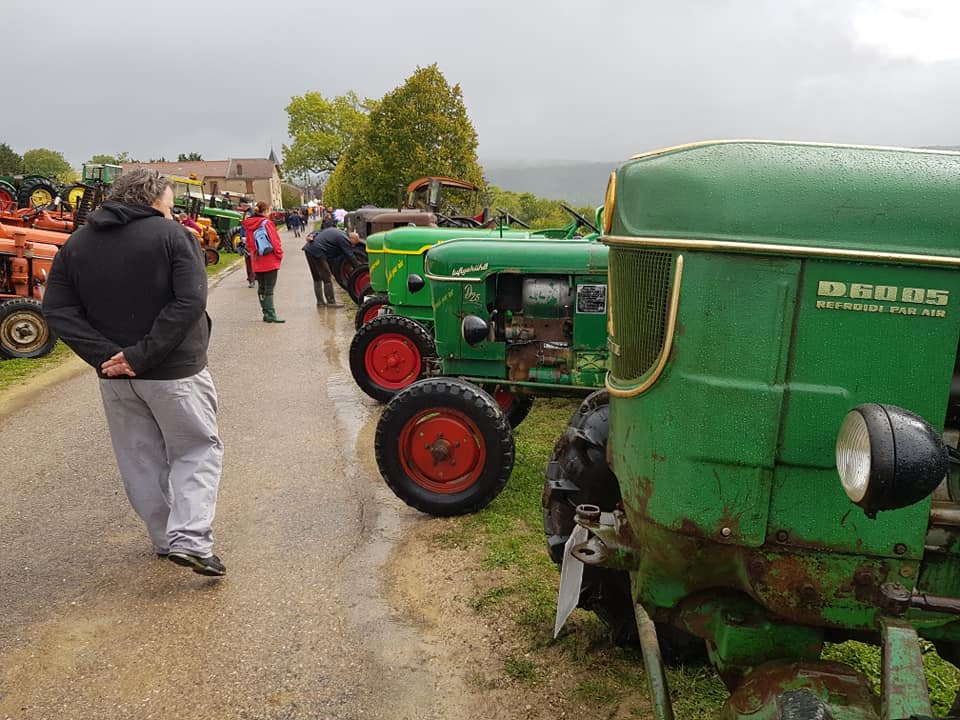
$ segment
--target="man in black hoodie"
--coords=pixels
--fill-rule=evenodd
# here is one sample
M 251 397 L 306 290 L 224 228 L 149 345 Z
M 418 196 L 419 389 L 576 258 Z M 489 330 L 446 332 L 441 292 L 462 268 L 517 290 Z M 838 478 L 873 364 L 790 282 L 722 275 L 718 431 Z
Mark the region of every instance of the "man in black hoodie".
M 144 521 L 157 554 L 203 575 L 225 575 L 225 568 L 213 551 L 212 527 L 223 454 L 216 421 L 217 395 L 206 363 L 211 321 L 206 313 L 207 281 L 202 250 L 182 225 L 171 219 L 173 184 L 152 170 L 138 169 L 121 175 L 112 187 L 109 199 L 68 239 L 54 259 L 43 300 L 43 310 L 50 326 L 71 349 L 99 372 L 101 395 L 120 472 L 130 504 Z

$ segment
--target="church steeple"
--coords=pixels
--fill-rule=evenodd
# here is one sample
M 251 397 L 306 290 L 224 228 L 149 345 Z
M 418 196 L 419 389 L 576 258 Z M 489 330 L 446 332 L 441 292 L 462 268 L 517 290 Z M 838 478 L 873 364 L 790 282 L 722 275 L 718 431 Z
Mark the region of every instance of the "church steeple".
M 271 145 L 270 155 L 269 153 L 268 159 L 272 161 L 275 164 L 279 164 L 279 161 L 272 146 Z

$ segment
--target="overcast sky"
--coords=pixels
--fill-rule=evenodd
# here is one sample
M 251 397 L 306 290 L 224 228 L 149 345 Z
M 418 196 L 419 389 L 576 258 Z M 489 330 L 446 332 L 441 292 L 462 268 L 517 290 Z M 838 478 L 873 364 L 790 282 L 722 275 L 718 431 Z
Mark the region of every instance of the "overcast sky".
M 0 37 L 7 83 L 0 106 L 0 139 L 21 153 L 36 146 L 60 150 L 76 167 L 93 154 L 126 151 L 140 159 L 197 151 L 206 159 L 264 156 L 287 141 L 285 107 L 292 96 L 315 90 L 329 97 L 350 90 L 375 99 L 402 83 L 417 67 L 437 63 L 449 82 L 461 85 L 468 114 L 478 132 L 480 161 L 487 165 L 623 159 L 636 152 L 702 139 L 746 137 L 914 146 L 959 145 L 960 4 L 952 0 L 483 0 L 472 2 L 397 2 L 393 0 L 273 0 L 269 2 L 202 0 L 93 0 L 34 3 L 7 0 L 0 15 Z

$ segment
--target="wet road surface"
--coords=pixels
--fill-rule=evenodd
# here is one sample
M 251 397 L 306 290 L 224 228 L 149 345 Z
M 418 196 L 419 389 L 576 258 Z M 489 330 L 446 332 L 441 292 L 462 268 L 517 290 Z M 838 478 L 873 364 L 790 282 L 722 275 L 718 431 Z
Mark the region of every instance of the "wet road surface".
M 292 233 L 283 233 L 287 255 L 279 277 L 276 306 L 286 325 L 262 324 L 255 292 L 246 286 L 242 266 L 211 284 L 209 311 L 215 323 L 209 363 L 218 391 L 225 460 L 215 527 L 215 549 L 229 569 L 225 580 L 207 579 L 153 556 L 144 528 L 124 497 L 109 441 L 94 374 L 88 370 L 45 388 L 0 420 L 0 718 L 264 718 L 451 718 L 461 715 L 454 698 L 439 690 L 430 644 L 390 609 L 382 597 L 380 567 L 407 524 L 421 520 L 395 499 L 376 474 L 371 440 L 379 407 L 354 387 L 346 354 L 353 331 L 353 305 L 337 287 L 346 308 L 315 308 L 308 269 Z

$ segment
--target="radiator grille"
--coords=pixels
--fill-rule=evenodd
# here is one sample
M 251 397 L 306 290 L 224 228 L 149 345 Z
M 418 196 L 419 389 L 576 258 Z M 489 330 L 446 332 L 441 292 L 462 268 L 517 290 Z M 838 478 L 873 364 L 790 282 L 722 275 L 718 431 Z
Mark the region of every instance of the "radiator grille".
M 611 363 L 611 373 L 618 382 L 626 384 L 637 380 L 653 368 L 664 346 L 674 257 L 670 252 L 617 247 L 610 247 L 609 266 L 613 328 Z

